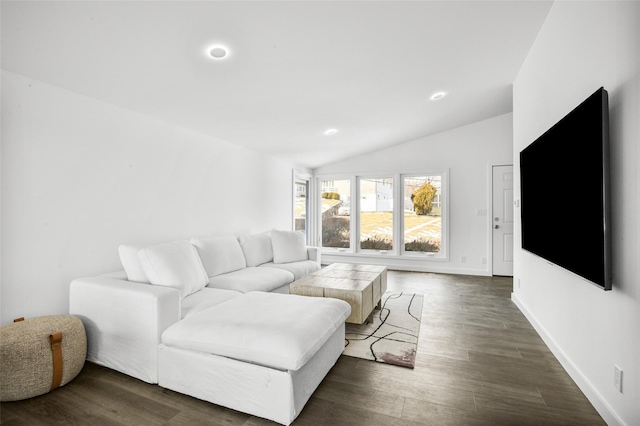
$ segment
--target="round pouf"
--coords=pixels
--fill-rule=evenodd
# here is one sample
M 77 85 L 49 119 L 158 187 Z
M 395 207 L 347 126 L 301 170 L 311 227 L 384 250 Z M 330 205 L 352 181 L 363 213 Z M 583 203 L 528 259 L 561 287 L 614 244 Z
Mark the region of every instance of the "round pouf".
M 4 327 L 0 328 L 0 401 L 14 401 L 39 396 L 67 383 L 77 376 L 82 369 L 86 358 L 87 342 L 85 329 L 80 319 L 74 316 L 47 316 L 38 318 L 19 321 Z

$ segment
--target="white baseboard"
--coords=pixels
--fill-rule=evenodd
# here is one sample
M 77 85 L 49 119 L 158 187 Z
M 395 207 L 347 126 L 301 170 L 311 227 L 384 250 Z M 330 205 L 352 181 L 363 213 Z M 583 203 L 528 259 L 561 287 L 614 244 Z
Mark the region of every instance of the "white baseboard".
M 354 254 L 332 254 L 322 253 L 321 259 L 322 265 L 339 262 L 359 264 L 382 265 L 386 266 L 391 270 L 438 273 L 460 275 L 487 276 L 492 276 L 484 264 L 485 269 L 452 267 L 448 263 L 435 260 L 431 262 L 427 262 L 423 259 L 406 259 L 396 256 L 366 256 Z
M 524 315 L 534 328 L 569 375 L 591 403 L 599 414 L 609 426 L 627 426 L 620 417 L 615 413 L 607 402 L 602 397 L 598 391 L 584 375 L 566 355 L 561 348 L 534 316 L 518 298 L 516 294 L 512 293 L 511 299 Z

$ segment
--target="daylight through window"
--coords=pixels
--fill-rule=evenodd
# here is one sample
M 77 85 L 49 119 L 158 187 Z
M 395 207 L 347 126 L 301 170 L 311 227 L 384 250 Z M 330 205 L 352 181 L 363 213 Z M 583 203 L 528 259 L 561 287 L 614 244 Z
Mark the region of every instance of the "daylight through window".
M 350 225 L 351 213 L 350 180 L 323 180 L 321 183 L 321 207 L 322 229 L 322 247 L 341 248 L 350 248 Z
M 393 250 L 393 178 L 360 178 L 360 194 L 359 198 L 360 206 L 360 248 L 363 250 L 379 250 L 386 251 Z
M 394 174 L 378 176 L 354 176 L 347 178 L 332 179 L 328 177 L 319 179 L 321 206 L 321 219 L 320 223 L 322 247 L 331 252 L 342 252 L 393 256 L 447 258 L 446 228 L 447 224 L 446 186 L 447 170 L 427 173 L 415 174 Z
M 441 200 L 441 175 L 415 176 L 403 178 L 403 208 L 404 212 L 403 223 L 403 233 L 404 251 L 409 252 L 436 253 L 441 252 L 442 233 Z

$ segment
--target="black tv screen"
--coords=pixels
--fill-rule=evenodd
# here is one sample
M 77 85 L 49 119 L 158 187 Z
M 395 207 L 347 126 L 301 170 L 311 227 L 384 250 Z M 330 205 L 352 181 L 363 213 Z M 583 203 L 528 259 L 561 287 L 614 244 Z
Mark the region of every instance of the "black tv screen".
M 611 258 L 609 198 L 609 123 L 607 90 L 600 88 L 520 153 L 522 248 L 584 278 L 590 282 L 606 290 L 610 290 L 612 277 Z

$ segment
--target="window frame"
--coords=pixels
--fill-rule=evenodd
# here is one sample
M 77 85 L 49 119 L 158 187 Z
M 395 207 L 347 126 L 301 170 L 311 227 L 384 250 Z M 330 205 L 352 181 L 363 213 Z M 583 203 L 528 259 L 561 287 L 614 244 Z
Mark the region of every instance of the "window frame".
M 321 176 L 314 179 L 317 192 L 314 197 L 316 201 L 317 207 L 315 216 L 317 219 L 315 228 L 318 236 L 318 247 L 320 247 L 321 251 L 330 254 L 344 253 L 353 254 L 354 252 L 354 244 L 356 244 L 354 224 L 353 218 L 355 214 L 353 201 L 355 196 L 357 196 L 355 189 L 355 184 L 352 175 L 333 175 L 333 174 L 326 177 Z M 322 238 L 322 202 L 321 198 L 322 192 L 322 181 L 341 181 L 346 180 L 350 182 L 350 223 L 349 230 L 350 234 L 349 248 L 329 247 L 324 247 Z
M 400 249 L 400 256 L 407 258 L 417 258 L 421 259 L 426 258 L 448 260 L 448 176 L 448 170 L 433 170 L 423 173 L 408 173 L 400 175 L 402 187 L 399 192 L 403 194 L 404 190 L 405 178 L 432 176 L 440 176 L 441 180 L 440 185 L 440 192 L 439 196 L 441 227 L 441 249 L 439 253 L 408 251 L 405 250 L 404 232 L 405 227 L 404 220 L 404 196 L 401 197 L 400 204 L 400 210 L 402 213 L 400 220 L 400 229 L 399 233 L 402 238 Z
M 396 229 L 397 225 L 396 202 L 396 175 L 392 173 L 379 173 L 375 174 L 365 174 L 354 176 L 357 190 L 357 214 L 355 226 L 357 227 L 355 253 L 387 255 L 392 254 L 396 254 L 397 250 L 397 234 Z M 362 249 L 360 245 L 361 241 L 361 228 L 360 224 L 361 214 L 361 182 L 367 179 L 391 179 L 392 183 L 392 250 Z
M 318 245 L 322 253 L 329 255 L 337 255 L 369 257 L 374 258 L 389 257 L 414 261 L 449 261 L 449 170 L 445 168 L 405 172 L 340 174 L 324 174 L 314 176 L 315 187 L 319 190 L 313 197 L 316 202 L 315 216 L 316 220 L 313 228 L 318 236 Z M 406 251 L 404 247 L 404 180 L 408 177 L 437 176 L 441 177 L 440 205 L 441 211 L 441 252 L 437 253 Z M 383 178 L 391 178 L 393 183 L 393 226 L 393 246 L 392 250 L 373 250 L 360 248 L 360 224 L 361 204 L 360 183 L 362 179 L 380 179 Z M 322 247 L 322 241 L 321 181 L 350 180 L 350 248 Z
M 311 174 L 295 169 L 292 172 L 292 209 L 291 211 L 292 215 L 291 220 L 292 226 L 292 230 L 296 231 L 296 195 L 297 191 L 296 186 L 299 185 L 299 181 L 303 181 L 306 182 L 305 207 L 305 227 L 304 232 L 306 241 L 308 242 L 313 241 L 313 232 L 316 228 L 314 225 L 314 218 L 312 214 L 314 194 L 313 183 L 314 180 Z

